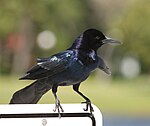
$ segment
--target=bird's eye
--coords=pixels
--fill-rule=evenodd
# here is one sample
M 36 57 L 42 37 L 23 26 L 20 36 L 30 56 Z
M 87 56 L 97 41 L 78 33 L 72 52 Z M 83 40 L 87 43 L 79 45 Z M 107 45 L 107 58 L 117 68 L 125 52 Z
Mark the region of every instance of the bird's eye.
M 99 40 L 101 38 L 98 36 L 96 36 L 95 39 Z

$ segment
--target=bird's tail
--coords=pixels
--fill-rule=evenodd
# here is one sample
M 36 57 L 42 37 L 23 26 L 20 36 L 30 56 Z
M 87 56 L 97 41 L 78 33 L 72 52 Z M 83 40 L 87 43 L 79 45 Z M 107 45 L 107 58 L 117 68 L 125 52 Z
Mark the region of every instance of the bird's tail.
M 10 102 L 10 104 L 36 104 L 45 93 L 51 89 L 51 85 L 45 84 L 47 83 L 42 83 L 38 80 L 34 82 L 30 85 L 14 93 Z

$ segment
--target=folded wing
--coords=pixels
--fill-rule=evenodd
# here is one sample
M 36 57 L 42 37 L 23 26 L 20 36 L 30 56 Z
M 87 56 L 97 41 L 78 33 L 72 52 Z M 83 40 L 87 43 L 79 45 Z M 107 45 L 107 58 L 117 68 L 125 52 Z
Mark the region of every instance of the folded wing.
M 36 65 L 30 69 L 30 70 L 26 72 L 25 76 L 21 77 L 20 80 L 27 79 L 31 80 L 35 80 L 48 77 L 53 76 L 65 70 L 69 67 L 70 59 L 71 59 L 71 55 L 70 53 L 66 52 L 62 53 L 61 53 L 48 58 L 38 58 L 37 61 L 37 65 Z M 69 54 L 69 56 L 67 55 Z
M 107 74 L 110 75 L 111 75 L 111 72 L 107 65 L 106 65 L 104 61 L 101 57 L 97 57 L 99 58 L 99 66 L 98 67 Z

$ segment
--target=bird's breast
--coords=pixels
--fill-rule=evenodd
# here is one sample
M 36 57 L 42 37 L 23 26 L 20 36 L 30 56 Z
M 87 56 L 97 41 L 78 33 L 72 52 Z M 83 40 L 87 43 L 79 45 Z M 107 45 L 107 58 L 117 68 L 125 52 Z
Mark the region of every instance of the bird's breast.
M 84 62 L 83 62 L 79 59 L 78 58 L 74 58 L 74 63 L 73 61 L 68 70 L 69 75 L 69 79 L 70 78 L 75 81 L 83 81 L 88 77 L 91 72 L 97 68 L 98 64 L 98 62 L 97 61 L 89 63 L 88 65 L 85 65 Z
M 87 79 L 87 78 L 93 70 L 97 68 L 97 63 L 96 59 L 95 61 L 89 61 L 91 62 L 85 65 L 85 63 L 83 61 L 76 57 L 73 58 L 73 60 L 72 58 L 68 68 L 64 71 L 58 75 L 57 75 L 53 78 L 56 83 L 61 86 L 66 86 L 75 84 L 80 83 L 85 80 Z

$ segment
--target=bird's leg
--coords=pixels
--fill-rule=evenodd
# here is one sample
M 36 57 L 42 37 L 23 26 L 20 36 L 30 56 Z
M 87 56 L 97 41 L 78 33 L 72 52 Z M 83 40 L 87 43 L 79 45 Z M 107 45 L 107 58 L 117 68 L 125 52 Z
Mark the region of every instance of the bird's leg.
M 57 96 L 56 94 L 57 90 L 57 86 L 53 86 L 52 89 L 53 95 L 54 93 L 55 101 L 55 109 L 53 111 L 55 112 L 57 110 L 59 115 L 59 119 L 61 116 L 60 111 L 61 109 L 61 112 L 65 112 L 64 111 L 60 103 L 60 101 Z
M 55 98 L 55 107 L 53 111 L 56 112 L 57 109 L 59 115 L 59 119 L 61 116 L 60 111 L 61 109 L 61 112 L 65 112 L 64 111 L 60 103 L 60 100 L 58 99 L 56 94 L 54 94 Z
M 80 84 L 75 84 L 77 85 L 73 85 L 73 87 L 74 91 L 75 91 L 87 101 L 81 103 L 86 103 L 86 108 L 84 108 L 84 111 L 88 111 L 88 108 L 90 108 L 90 110 L 91 114 L 94 110 L 91 104 L 91 103 L 90 99 L 85 96 L 84 94 L 79 91 L 79 88 Z
M 90 110 L 91 114 L 94 110 L 91 104 L 91 101 L 87 98 L 85 102 L 81 102 L 84 103 L 86 103 L 86 108 L 84 108 L 84 111 L 88 111 L 88 108 L 90 108 Z

